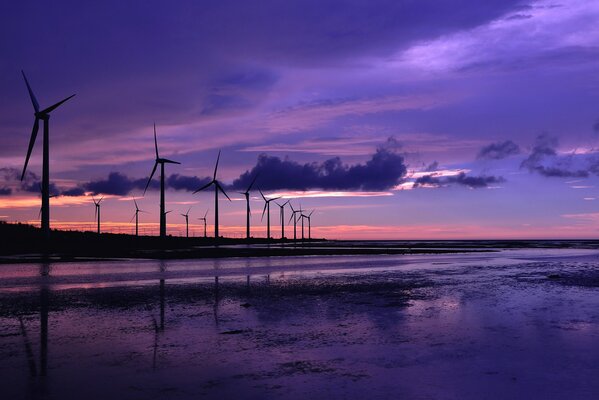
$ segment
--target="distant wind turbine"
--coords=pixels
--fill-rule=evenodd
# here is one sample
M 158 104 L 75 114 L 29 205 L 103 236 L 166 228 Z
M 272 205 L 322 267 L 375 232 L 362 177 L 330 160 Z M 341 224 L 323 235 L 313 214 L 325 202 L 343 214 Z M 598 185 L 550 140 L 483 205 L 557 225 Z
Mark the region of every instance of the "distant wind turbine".
M 163 158 L 160 158 L 158 149 L 156 133 L 156 126 L 154 122 L 154 133 L 155 151 L 156 157 L 154 166 L 143 193 L 145 194 L 154 174 L 156 171 L 158 165 L 160 164 L 161 168 L 160 183 L 160 237 L 166 237 L 166 222 L 165 201 L 165 178 L 164 165 L 168 163 L 175 164 L 181 164 L 178 162 Z
M 250 239 L 250 218 L 251 214 L 250 205 L 250 191 L 256 180 L 258 176 L 258 174 L 256 174 L 256 175 L 248 187 L 245 192 L 238 192 L 243 195 L 245 195 L 244 196 L 246 200 L 246 239 Z
M 290 202 L 289 204 L 292 211 L 292 215 L 289 221 L 290 223 L 292 219 L 293 220 L 294 228 L 294 241 L 298 240 L 297 239 L 297 218 L 296 214 L 300 213 L 300 215 L 302 211 L 301 208 L 299 210 L 295 210 Z
M 203 221 L 204 225 L 204 238 L 208 237 L 207 236 L 207 232 L 206 228 L 207 222 L 207 215 L 209 211 L 210 210 L 206 210 L 204 217 L 197 219 Z
M 134 219 L 135 219 L 135 236 L 138 236 L 138 216 L 140 212 L 147 212 L 140 209 L 139 208 L 135 198 L 133 199 L 135 206 L 135 212 L 130 222 Z
M 315 210 L 313 210 L 307 215 L 302 214 L 302 217 L 308 220 L 308 238 L 310 241 L 311 237 L 311 217 Z
M 216 162 L 212 181 L 198 189 L 194 193 L 194 194 L 207 188 L 214 184 L 215 196 L 215 239 L 219 239 L 219 229 L 218 208 L 218 192 L 220 191 L 226 196 L 229 201 L 231 200 L 224 190 L 220 183 L 217 179 L 217 171 L 221 152 L 219 151 Z
M 291 200 L 287 200 L 285 203 L 281 204 L 275 202 L 276 205 L 280 207 L 280 211 L 281 231 L 281 239 L 283 239 L 285 238 L 285 234 L 284 229 L 285 223 L 284 208 L 290 201 Z
M 187 239 L 189 237 L 189 233 L 188 224 L 189 213 L 192 207 L 191 206 L 185 214 L 179 214 L 184 217 L 186 222 L 186 235 Z
M 39 129 L 39 121 L 42 120 L 44 124 L 43 135 L 42 176 L 42 199 L 41 228 L 45 236 L 49 238 L 50 232 L 50 218 L 49 201 L 50 197 L 49 166 L 49 125 L 50 113 L 75 95 L 74 94 L 58 102 L 51 106 L 40 111 L 39 104 L 35 96 L 23 71 L 22 74 L 26 84 L 34 110 L 34 114 L 35 118 L 24 165 L 21 177 L 21 182 L 24 178 L 28 164 L 36 139 Z
M 103 195 L 97 202 L 96 199 L 92 196 L 93 201 L 95 206 L 95 217 L 94 217 L 97 221 L 97 232 L 99 235 L 101 231 L 100 228 L 100 204 L 103 199 Z
M 279 199 L 280 197 L 273 198 L 269 199 L 266 198 L 260 189 L 259 190 L 259 191 L 262 197 L 265 202 L 264 208 L 262 214 L 262 220 L 266 211 L 267 217 L 267 239 L 269 240 L 271 239 L 270 230 L 270 202 Z

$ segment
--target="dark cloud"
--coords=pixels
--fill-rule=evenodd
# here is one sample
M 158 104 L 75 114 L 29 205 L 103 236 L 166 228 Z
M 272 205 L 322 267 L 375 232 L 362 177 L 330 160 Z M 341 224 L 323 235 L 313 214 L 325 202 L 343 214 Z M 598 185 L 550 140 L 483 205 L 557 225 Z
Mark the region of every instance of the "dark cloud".
M 537 138 L 529 156 L 521 162 L 521 168 L 526 168 L 531 172 L 535 172 L 547 177 L 588 177 L 589 173 L 586 169 L 577 169 L 572 167 L 572 156 L 558 156 L 556 150 L 558 143 L 558 139 L 545 133 L 537 136 Z
M 23 180 L 21 182 L 21 170 L 13 167 L 4 167 L 0 169 L 0 179 L 8 184 L 3 186 L 4 192 L 1 194 L 7 195 L 16 192 L 23 192 L 41 194 L 41 178 L 33 172 L 29 171 L 26 172 Z M 51 196 L 79 196 L 84 195 L 84 191 L 82 187 L 66 188 L 62 188 L 51 182 L 50 183 L 49 192 Z
M 519 146 L 509 139 L 505 141 L 493 143 L 482 148 L 480 150 L 477 156 L 477 159 L 483 159 L 498 160 L 506 158 L 510 156 L 519 154 L 520 150 Z
M 8 187 L 0 187 L 0 196 L 9 195 L 13 194 L 12 193 L 12 189 Z
M 118 172 L 111 172 L 107 179 L 102 179 L 88 182 L 83 184 L 81 187 L 95 195 L 99 194 L 118 195 L 125 195 L 134 190 L 144 190 L 145 186 L 147 182 L 147 178 L 136 179 L 132 179 Z M 150 183 L 150 188 L 154 189 L 158 188 L 158 184 L 155 180 Z
M 488 187 L 489 185 L 501 183 L 505 181 L 503 177 L 489 176 L 469 176 L 462 172 L 463 173 L 453 176 L 435 176 L 434 174 L 422 176 L 415 181 L 414 187 L 424 186 L 443 187 L 443 186 L 458 185 L 464 186 L 475 189 Z
M 301 164 L 286 158 L 282 159 L 278 157 L 261 154 L 256 165 L 233 182 L 232 187 L 239 190 L 244 190 L 248 187 L 255 176 L 259 176 L 256 185 L 263 190 L 276 190 L 280 189 L 299 190 L 310 190 L 314 189 L 331 190 L 386 190 L 402 182 L 407 171 L 404 159 L 398 152 L 398 143 L 391 137 L 386 144 L 377 149 L 374 155 L 366 163 L 350 165 L 344 164 L 339 157 L 332 158 L 320 163 L 309 163 Z
M 427 166 L 424 170 L 426 172 L 433 172 L 439 169 L 439 163 L 436 161 L 434 161 L 434 162 Z
M 211 179 L 207 177 L 205 178 L 201 178 L 194 176 L 193 177 L 176 174 L 173 174 L 168 177 L 166 181 L 167 186 L 176 190 L 181 190 L 194 191 L 203 186 L 211 181 Z

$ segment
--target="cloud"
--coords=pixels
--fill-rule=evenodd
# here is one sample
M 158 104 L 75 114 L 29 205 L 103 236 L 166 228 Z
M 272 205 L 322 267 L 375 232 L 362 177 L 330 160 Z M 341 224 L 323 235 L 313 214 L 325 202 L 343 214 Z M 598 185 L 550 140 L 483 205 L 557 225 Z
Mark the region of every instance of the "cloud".
M 426 172 L 433 172 L 439 169 L 439 163 L 436 161 L 434 161 L 434 162 L 427 166 L 424 170 Z
M 12 194 L 12 189 L 8 187 L 0 187 L 0 195 L 8 195 Z
M 407 170 L 404 159 L 398 152 L 399 144 L 391 137 L 385 144 L 377 149 L 375 153 L 365 164 L 344 165 L 339 157 L 332 158 L 320 163 L 309 163 L 301 164 L 286 158 L 282 159 L 276 156 L 260 155 L 256 164 L 252 169 L 245 172 L 233 182 L 232 188 L 245 190 L 257 174 L 259 176 L 256 185 L 264 190 L 276 190 L 280 189 L 299 190 L 321 189 L 326 190 L 383 190 L 391 188 L 402 182 L 406 174 Z
M 194 191 L 210 182 L 212 180 L 207 177 L 203 178 L 199 178 L 195 176 L 191 177 L 177 174 L 173 174 L 167 178 L 166 185 L 176 190 L 181 190 Z
M 593 125 L 593 130 L 595 133 L 599 133 L 599 118 L 598 118 Z
M 507 141 L 493 143 L 481 148 L 477 156 L 477 159 L 481 159 L 498 160 L 506 158 L 510 156 L 519 154 L 520 150 L 519 146 L 510 140 L 505 140 Z
M 107 179 L 101 179 L 85 183 L 80 187 L 96 195 L 96 194 L 119 195 L 125 195 L 134 190 L 144 190 L 147 180 L 146 178 L 136 179 L 132 179 L 118 172 L 111 172 Z M 156 181 L 152 181 L 149 186 L 154 189 L 158 188 L 158 185 Z
M 572 156 L 558 156 L 556 150 L 558 143 L 558 139 L 545 133 L 538 136 L 529 156 L 521 162 L 521 168 L 526 168 L 531 172 L 535 172 L 547 177 L 588 177 L 589 173 L 586 169 L 572 169 Z
M 417 178 L 414 184 L 414 187 L 424 186 L 425 187 L 441 187 L 453 185 L 457 185 L 466 186 L 473 189 L 480 188 L 484 188 L 490 185 L 501 183 L 505 181 L 503 177 L 489 176 L 469 176 L 462 172 L 460 174 L 452 176 L 436 176 L 433 174 L 427 175 Z

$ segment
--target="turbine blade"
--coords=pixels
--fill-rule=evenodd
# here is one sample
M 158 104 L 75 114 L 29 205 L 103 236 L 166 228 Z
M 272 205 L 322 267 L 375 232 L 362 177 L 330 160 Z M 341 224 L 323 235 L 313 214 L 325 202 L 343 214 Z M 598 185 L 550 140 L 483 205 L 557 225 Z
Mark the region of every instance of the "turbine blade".
M 268 201 L 267 200 L 266 198 L 260 188 L 259 191 L 259 192 L 264 200 L 264 201 Z
M 229 201 L 231 201 L 230 197 L 227 194 L 218 181 L 216 181 L 216 184 L 219 190 L 226 196 Z
M 290 207 L 293 212 L 295 212 L 295 210 L 290 202 L 289 203 Z
M 38 215 L 38 219 L 41 219 L 42 209 L 42 207 L 40 207 L 39 214 Z
M 219 162 L 221 152 L 220 149 L 217 157 L 217 160 L 215 166 L 213 178 L 213 180 L 216 180 L 217 170 Z
M 251 183 L 246 191 L 247 192 L 249 192 L 254 184 L 259 174 L 260 173 L 257 173 Z
M 205 189 L 209 187 L 214 183 L 216 182 L 214 180 L 210 182 L 193 192 L 193 194 L 194 194 Z
M 265 212 L 266 212 L 267 206 L 268 203 L 265 203 L 262 214 L 261 218 L 261 222 L 263 220 Z
M 74 94 L 70 96 L 47 108 L 41 111 L 42 114 L 47 114 L 54 110 L 64 103 L 76 95 Z
M 182 164 L 179 162 L 173 161 L 168 159 L 164 159 L 164 158 L 160 160 L 164 163 L 178 164 Z
M 204 217 L 205 218 L 206 218 L 209 211 L 209 209 L 208 209 L 205 214 Z
M 138 204 L 136 203 L 136 199 L 135 198 L 133 199 L 135 206 L 136 210 L 139 211 Z
M 99 205 L 95 204 L 95 209 L 94 220 L 98 219 L 97 218 L 98 206 Z
M 144 196 L 150 183 L 155 172 L 157 168 L 158 163 L 156 161 L 153 168 L 153 169 L 147 183 L 145 188 L 144 191 Z
M 136 214 L 135 212 L 133 216 L 130 221 L 131 223 L 137 214 L 137 211 Z
M 37 118 L 36 117 L 33 127 L 26 158 L 24 166 L 21 177 L 21 182 L 24 178 L 24 177 L 30 157 L 34 146 L 39 129 L 39 119 Z
M 30 97 L 33 106 L 37 114 L 38 111 L 39 113 L 39 104 L 33 92 L 27 79 L 23 70 L 22 69 L 22 74 L 24 78 Z
M 156 157 L 157 161 L 159 159 L 159 155 L 157 142 L 156 131 L 156 126 L 154 121 L 154 135 L 155 149 Z

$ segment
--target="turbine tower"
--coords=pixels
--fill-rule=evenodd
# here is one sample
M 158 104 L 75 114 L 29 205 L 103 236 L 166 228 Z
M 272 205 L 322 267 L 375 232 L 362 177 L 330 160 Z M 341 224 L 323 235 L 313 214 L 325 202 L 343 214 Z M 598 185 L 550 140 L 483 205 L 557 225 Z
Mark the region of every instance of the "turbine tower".
M 178 162 L 163 158 L 160 158 L 158 149 L 156 133 L 156 126 L 154 122 L 154 133 L 155 151 L 156 157 L 154 166 L 143 193 L 145 194 L 154 174 L 156 171 L 158 165 L 160 164 L 161 168 L 160 183 L 160 237 L 166 237 L 166 222 L 165 201 L 165 178 L 164 165 L 168 163 L 173 164 L 181 164 Z
M 281 239 L 283 239 L 285 238 L 284 229 L 285 224 L 284 209 L 285 205 L 287 205 L 290 201 L 291 200 L 287 200 L 286 202 L 281 205 L 276 202 L 275 203 L 276 205 L 280 207 L 280 211 L 281 231 Z
M 101 231 L 100 228 L 100 203 L 103 199 L 103 195 L 97 202 L 93 196 L 92 197 L 95 207 L 95 215 L 94 217 L 96 221 L 97 219 L 97 232 L 99 235 Z
M 295 210 L 290 202 L 289 204 L 292 211 L 292 215 L 288 223 L 290 223 L 293 219 L 294 229 L 294 241 L 298 240 L 297 239 L 297 219 L 296 214 L 299 213 L 301 214 L 302 211 L 301 208 L 299 210 Z
M 23 71 L 22 74 L 26 84 L 34 110 L 34 114 L 35 118 L 24 165 L 21 177 L 21 181 L 23 180 L 26 172 L 28 163 L 34 146 L 39 129 L 39 121 L 42 120 L 44 124 L 43 134 L 42 177 L 42 198 L 41 229 L 46 238 L 50 236 L 50 218 L 49 201 L 50 197 L 49 166 L 49 125 L 50 113 L 75 95 L 74 94 L 58 102 L 51 106 L 40 111 L 39 104 L 35 96 Z
M 188 223 L 189 213 L 192 207 L 191 206 L 185 214 L 179 214 L 184 217 L 186 221 L 186 237 L 189 238 L 189 234 Z
M 311 240 L 311 217 L 315 210 L 312 210 L 309 214 L 304 217 L 308 220 L 308 239 Z
M 133 198 L 133 199 L 135 206 L 135 212 L 130 222 L 134 219 L 135 219 L 135 236 L 138 236 L 138 214 L 141 212 L 145 212 L 139 208 L 135 198 Z
M 246 200 L 246 239 L 250 239 L 250 218 L 251 214 L 250 205 L 250 191 L 256 180 L 258 176 L 258 174 L 256 174 L 256 175 L 248 187 L 245 192 L 238 192 L 243 195 L 245 195 L 244 196 Z
M 264 216 L 265 212 L 267 213 L 267 239 L 269 240 L 271 239 L 270 230 L 270 202 L 279 199 L 280 197 L 273 198 L 269 199 L 266 198 L 260 189 L 259 190 L 259 191 L 262 197 L 265 202 L 264 208 L 262 214 L 262 221 Z
M 196 190 L 194 194 L 207 188 L 214 184 L 215 196 L 215 239 L 218 239 L 219 235 L 219 229 L 218 208 L 218 192 L 220 191 L 226 196 L 229 201 L 231 200 L 222 187 L 220 183 L 217 179 L 217 170 L 219 162 L 221 152 L 219 150 L 214 171 L 213 178 L 210 182 Z
M 208 209 L 203 217 L 197 219 L 203 221 L 204 225 L 204 238 L 208 237 L 207 236 L 207 232 L 206 228 L 207 222 L 207 215 L 209 211 Z

